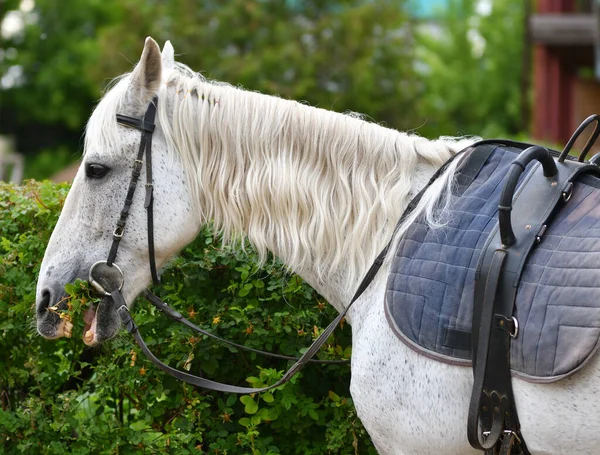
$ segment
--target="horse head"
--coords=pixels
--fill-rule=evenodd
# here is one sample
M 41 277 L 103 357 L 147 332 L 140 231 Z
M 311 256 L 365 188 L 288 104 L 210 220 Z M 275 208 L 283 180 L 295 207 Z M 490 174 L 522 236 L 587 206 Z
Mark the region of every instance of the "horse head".
M 140 120 L 151 103 L 160 102 L 168 88 L 164 81 L 174 64 L 174 51 L 169 41 L 165 44 L 162 54 L 156 42 L 148 37 L 140 61 L 131 74 L 125 76 L 103 97 L 88 122 L 83 159 L 46 250 L 38 279 L 36 301 L 37 329 L 42 336 L 52 339 L 71 335 L 72 323 L 60 318 L 55 309 L 64 309 L 65 285 L 78 278 L 86 280 L 94 263 L 106 260 L 116 233 L 122 236 L 114 263 L 122 272 L 123 284 L 122 293 L 128 306 L 151 281 L 145 203 L 146 195 L 142 183 L 146 181 L 147 169 L 140 164 L 140 188 L 134 192 L 128 213 L 126 227 L 119 232 L 114 228 L 122 213 L 140 143 L 140 132 L 117 122 L 117 114 Z M 176 154 L 169 148 L 158 117 L 151 140 L 154 209 L 158 215 L 154 218 L 155 259 L 158 268 L 194 238 L 200 228 L 200 220 L 195 216 L 186 182 L 184 166 Z M 94 345 L 116 336 L 121 324 L 113 298 L 105 295 L 98 307 L 88 309 L 85 315 L 84 343 Z M 116 269 L 109 267 L 102 267 L 97 270 L 100 282 Z

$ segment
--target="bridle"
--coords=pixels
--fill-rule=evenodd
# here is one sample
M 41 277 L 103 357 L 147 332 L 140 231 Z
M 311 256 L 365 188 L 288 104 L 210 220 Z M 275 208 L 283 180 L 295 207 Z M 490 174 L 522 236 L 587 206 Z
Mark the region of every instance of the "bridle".
M 147 213 L 147 221 L 149 264 L 153 282 L 159 284 L 155 260 L 153 210 L 152 145 L 152 135 L 154 131 L 158 97 L 153 97 L 142 119 L 116 114 L 117 123 L 141 131 L 141 138 L 124 204 L 114 230 L 111 247 L 106 261 L 99 261 L 92 265 L 89 272 L 89 282 L 100 295 L 110 296 L 118 306 L 117 311 L 125 328 L 132 334 L 137 344 L 144 353 L 157 367 L 174 377 L 192 385 L 212 390 L 233 393 L 246 394 L 266 391 L 280 386 L 288 381 L 308 362 L 323 363 L 347 363 L 347 360 L 313 360 L 312 358 L 320 349 L 345 316 L 352 305 L 370 285 L 383 263 L 391 244 L 391 240 L 381 252 L 363 278 L 349 304 L 320 334 L 300 358 L 274 354 L 250 348 L 225 340 L 199 328 L 148 290 L 144 291 L 143 296 L 152 304 L 169 317 L 204 335 L 244 350 L 283 359 L 296 361 L 288 371 L 274 384 L 261 388 L 238 387 L 209 380 L 173 368 L 160 361 L 149 349 L 143 339 L 121 293 L 125 281 L 123 272 L 115 262 L 120 242 L 124 234 L 127 220 L 142 168 L 144 155 L 146 155 L 146 187 L 144 207 Z M 436 172 L 429 182 L 410 203 L 398 223 L 398 227 L 416 207 L 424 192 L 446 168 L 450 161 Z

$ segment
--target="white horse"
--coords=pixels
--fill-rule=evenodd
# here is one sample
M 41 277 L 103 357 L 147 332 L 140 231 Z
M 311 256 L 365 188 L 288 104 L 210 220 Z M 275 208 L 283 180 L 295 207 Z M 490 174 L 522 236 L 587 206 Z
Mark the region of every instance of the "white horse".
M 340 312 L 348 303 L 364 272 L 393 234 L 395 224 L 413 195 L 422 188 L 437 168 L 471 141 L 443 138 L 433 141 L 399 132 L 349 116 L 208 81 L 175 62 L 173 47 L 167 42 L 162 50 L 148 37 L 139 64 L 104 96 L 88 122 L 83 161 L 45 253 L 37 288 L 37 323 L 39 333 L 48 339 L 70 335 L 71 326 L 46 309 L 64 296 L 63 286 L 78 277 L 86 280 L 91 264 L 106 259 L 113 229 L 123 202 L 139 140 L 139 132 L 116 124 L 115 113 L 141 117 L 154 96 L 158 97 L 157 125 L 153 141 L 156 259 L 159 268 L 195 237 L 202 224 L 212 219 L 227 240 L 243 233 L 263 256 L 270 249 L 317 290 Z M 466 435 L 467 410 L 473 381 L 471 368 L 448 365 L 417 354 L 396 338 L 385 319 L 383 304 L 388 266 L 383 267 L 374 281 L 348 314 L 353 336 L 351 392 L 358 414 L 381 455 L 462 454 L 478 453 L 469 446 Z M 523 433 L 532 454 L 600 454 L 600 360 L 597 356 L 584 370 L 556 384 L 532 384 L 513 378 L 513 386 Z M 116 261 L 127 278 L 122 292 L 128 304 L 150 283 L 143 191 L 136 192 L 126 230 Z M 94 312 L 86 314 L 87 326 L 84 341 L 91 346 L 114 336 L 121 326 L 115 308 L 107 297 Z M 449 173 L 435 183 L 416 212 L 431 211 L 436 198 L 448 190 Z

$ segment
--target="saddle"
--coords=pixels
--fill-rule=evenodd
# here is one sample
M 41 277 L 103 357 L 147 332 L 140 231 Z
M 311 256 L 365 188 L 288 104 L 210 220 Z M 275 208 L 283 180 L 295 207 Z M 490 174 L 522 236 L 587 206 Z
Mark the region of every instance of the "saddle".
M 401 340 L 420 353 L 445 362 L 473 366 L 474 382 L 469 410 L 467 433 L 470 444 L 488 455 L 529 454 L 520 429 L 511 382 L 511 374 L 532 382 L 553 382 L 573 374 L 585 365 L 600 346 L 600 166 L 600 154 L 585 162 L 585 157 L 600 133 L 600 116 L 591 116 L 583 122 L 561 153 L 530 144 L 499 140 L 483 141 L 469 147 L 454 178 L 453 195 L 449 206 L 443 213 L 442 227 L 432 228 L 421 218 L 410 226 L 397 247 L 387 284 L 385 310 L 390 326 Z M 584 129 L 594 121 L 596 128 L 577 159 L 568 156 L 573 144 Z

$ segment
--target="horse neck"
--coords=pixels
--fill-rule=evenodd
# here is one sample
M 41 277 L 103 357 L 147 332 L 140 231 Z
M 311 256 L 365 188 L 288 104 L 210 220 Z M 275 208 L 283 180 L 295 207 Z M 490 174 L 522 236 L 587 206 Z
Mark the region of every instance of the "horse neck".
M 395 225 L 410 199 L 454 152 L 456 145 L 445 141 L 431 141 L 397 132 L 353 117 L 227 86 L 179 81 L 172 88 L 174 98 L 170 120 L 173 144 L 181 153 L 191 179 L 190 186 L 203 221 L 213 221 L 217 229 L 222 230 L 226 241 L 240 234 L 246 235 L 263 259 L 270 250 L 301 276 L 339 310 L 346 305 L 365 272 L 378 253 L 390 239 Z

